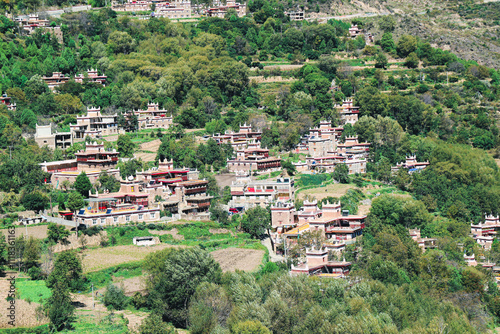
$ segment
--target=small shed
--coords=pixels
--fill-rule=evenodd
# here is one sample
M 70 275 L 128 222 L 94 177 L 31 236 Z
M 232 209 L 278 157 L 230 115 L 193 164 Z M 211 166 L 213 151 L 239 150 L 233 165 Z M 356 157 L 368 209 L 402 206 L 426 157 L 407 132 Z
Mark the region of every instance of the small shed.
M 139 246 L 151 246 L 156 244 L 156 238 L 152 236 L 145 236 L 143 237 L 134 237 L 133 240 L 133 244 Z

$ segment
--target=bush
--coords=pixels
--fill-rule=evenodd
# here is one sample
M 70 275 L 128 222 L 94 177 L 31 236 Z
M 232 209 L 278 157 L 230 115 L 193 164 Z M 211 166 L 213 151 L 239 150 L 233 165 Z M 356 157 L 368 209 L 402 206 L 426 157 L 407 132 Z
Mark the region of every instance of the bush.
M 110 283 L 106 289 L 103 299 L 104 304 L 109 308 L 117 310 L 123 310 L 127 306 L 129 302 L 129 298 L 127 297 L 122 289 Z
M 27 272 L 31 279 L 32 280 L 38 280 L 43 279 L 43 277 L 41 269 L 37 267 L 31 267 Z

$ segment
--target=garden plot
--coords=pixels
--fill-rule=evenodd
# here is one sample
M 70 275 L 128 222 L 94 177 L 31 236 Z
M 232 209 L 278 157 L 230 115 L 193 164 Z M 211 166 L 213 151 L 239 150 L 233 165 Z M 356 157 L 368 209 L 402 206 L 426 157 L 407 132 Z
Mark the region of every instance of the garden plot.
M 161 244 L 149 247 L 140 247 L 133 245 L 126 245 L 93 249 L 84 251 L 82 259 L 84 273 L 102 270 L 106 268 L 129 262 L 143 260 L 147 254 L 165 249 L 171 247 L 177 248 L 183 246 L 177 246 L 164 244 Z
M 228 248 L 210 252 L 214 258 L 220 265 L 223 272 L 239 270 L 248 271 L 253 271 L 257 269 L 262 262 L 264 254 L 263 250 L 246 249 L 238 248 Z

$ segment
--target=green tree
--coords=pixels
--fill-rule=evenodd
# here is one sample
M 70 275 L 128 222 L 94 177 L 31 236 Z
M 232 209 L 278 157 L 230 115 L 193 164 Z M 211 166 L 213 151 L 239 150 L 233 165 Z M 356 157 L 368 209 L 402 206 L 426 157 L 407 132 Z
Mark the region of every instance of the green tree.
M 58 331 L 65 329 L 72 329 L 72 323 L 75 319 L 74 314 L 74 309 L 68 288 L 64 281 L 56 281 L 52 287 L 51 292 L 52 290 L 51 296 L 49 297 L 44 305 L 44 310 L 50 321 L 50 326 L 53 330 Z
M 417 49 L 417 42 L 416 38 L 410 35 L 403 35 L 399 40 L 397 44 L 396 50 L 399 57 L 403 58 L 408 56 L 411 53 L 416 51 Z
M 229 224 L 228 213 L 227 211 L 223 209 L 220 203 L 215 201 L 211 204 L 210 209 L 210 217 L 213 221 L 217 221 L 220 224 L 225 225 Z
M 45 209 L 48 205 L 49 201 L 48 197 L 44 194 L 38 191 L 36 191 L 31 193 L 27 193 L 22 197 L 21 202 L 26 209 L 29 210 L 33 210 L 37 212 L 39 212 Z
M 206 282 L 219 283 L 222 273 L 219 265 L 212 257 L 209 253 L 197 247 L 193 248 L 178 249 L 165 252 L 163 251 L 154 253 L 148 256 L 145 269 L 150 275 L 148 282 L 149 298 L 149 302 L 155 312 L 162 315 L 163 319 L 170 321 L 176 326 L 186 326 L 188 315 L 187 307 L 197 287 L 201 283 Z
M 236 334 L 271 334 L 271 331 L 266 327 L 259 321 L 252 321 L 248 320 L 248 321 L 241 322 L 232 327 L 231 333 Z
M 388 62 L 387 58 L 383 53 L 379 53 L 376 57 L 375 59 L 376 63 L 375 62 L 375 67 L 378 68 L 386 69 L 388 64 Z
M 170 324 L 163 321 L 161 316 L 157 314 L 152 313 L 146 318 L 142 322 L 138 329 L 138 334 L 177 334 L 175 327 Z
M 246 232 L 250 234 L 253 238 L 257 238 L 262 236 L 270 226 L 270 214 L 269 210 L 259 206 L 254 208 L 247 210 L 243 217 L 241 225 L 242 229 Z
M 66 242 L 68 237 L 70 233 L 64 226 L 55 224 L 56 223 L 49 223 L 48 228 L 48 237 L 49 242 L 56 243 L 60 242 L 58 241 Z
M 89 192 L 92 188 L 92 185 L 89 178 L 87 176 L 85 172 L 86 171 L 82 171 L 77 177 L 75 181 L 73 186 L 75 190 L 79 192 L 85 198 L 89 197 Z
M 6 266 L 8 262 L 8 245 L 5 239 L 5 238 L 4 234 L 0 235 L 0 276 L 3 276 L 5 273 Z
M 409 68 L 417 68 L 419 64 L 419 59 L 416 53 L 415 52 L 411 52 L 405 60 L 405 61 L 404 65 L 408 67 Z
M 227 318 L 228 318 L 232 309 L 232 303 L 227 293 L 224 288 L 216 284 L 203 282 L 197 287 L 196 291 L 191 300 L 189 308 L 189 329 L 192 334 L 199 334 L 211 332 L 218 326 L 225 327 Z
M 388 32 L 387 32 L 385 33 L 384 33 L 380 42 L 380 45 L 383 51 L 387 52 L 391 52 L 396 50 L 396 46 L 394 41 L 393 38 L 392 33 Z
M 81 194 L 75 191 L 74 191 L 69 194 L 68 198 L 67 207 L 71 212 L 74 212 L 84 207 L 85 206 L 85 202 Z
M 396 26 L 396 22 L 395 18 L 391 15 L 384 15 L 386 16 L 382 16 L 379 21 L 379 28 L 383 31 L 387 33 L 388 32 L 393 32 Z
M 349 177 L 349 169 L 347 165 L 345 164 L 339 164 L 335 166 L 335 169 L 331 176 L 338 182 L 341 183 L 349 183 L 350 178 Z
M 119 152 L 121 157 L 132 157 L 134 152 L 135 146 L 135 145 L 132 141 L 129 135 L 125 134 L 120 134 L 117 140 L 117 149 Z
M 34 267 L 38 267 L 40 263 L 41 255 L 41 245 L 40 241 L 31 236 L 25 243 L 25 247 L 23 255 L 23 263 L 26 271 Z
M 106 191 L 106 190 L 110 192 L 115 192 L 119 191 L 120 187 L 120 181 L 119 181 L 113 176 L 108 174 L 107 171 L 103 170 L 99 175 L 98 181 L 99 183 L 99 191 L 102 192 Z
M 117 310 L 123 310 L 127 306 L 129 302 L 129 298 L 125 294 L 124 290 L 113 284 L 109 284 L 106 288 L 103 299 L 104 305 L 110 308 Z
M 82 266 L 81 261 L 77 255 L 76 251 L 65 251 L 58 254 L 55 261 L 53 270 L 46 280 L 47 287 L 56 289 L 59 285 L 57 284 L 62 284 L 62 286 L 68 287 L 72 291 L 76 291 L 82 287 L 83 280 L 82 273 Z

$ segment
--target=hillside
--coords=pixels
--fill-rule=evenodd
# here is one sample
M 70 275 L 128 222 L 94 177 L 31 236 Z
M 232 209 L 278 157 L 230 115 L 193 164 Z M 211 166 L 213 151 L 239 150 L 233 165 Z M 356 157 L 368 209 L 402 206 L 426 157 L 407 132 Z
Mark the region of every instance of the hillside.
M 396 22 L 394 33 L 396 39 L 403 34 L 411 34 L 430 42 L 433 46 L 456 53 L 464 59 L 477 61 L 481 64 L 500 69 L 500 19 L 500 1 L 432 1 L 428 0 L 416 1 L 403 0 L 399 1 L 360 0 L 348 1 L 335 1 L 312 1 L 306 5 L 296 2 L 306 8 L 307 17 L 321 19 L 329 17 L 341 18 L 342 16 L 351 19 L 356 17 L 367 23 L 365 28 L 379 38 L 382 34 L 379 24 L 381 16 L 389 14 L 394 17 Z

